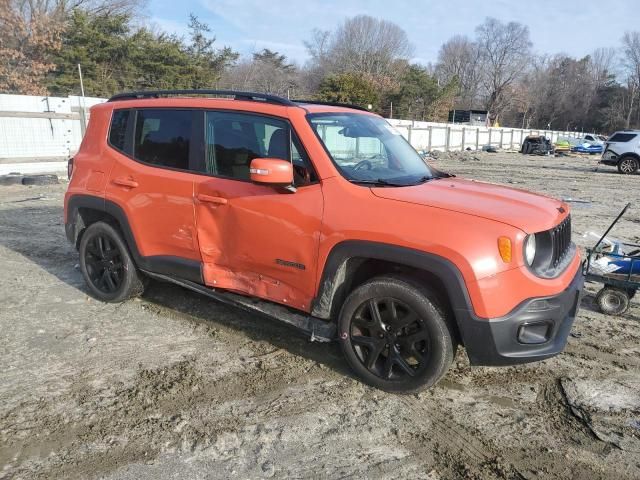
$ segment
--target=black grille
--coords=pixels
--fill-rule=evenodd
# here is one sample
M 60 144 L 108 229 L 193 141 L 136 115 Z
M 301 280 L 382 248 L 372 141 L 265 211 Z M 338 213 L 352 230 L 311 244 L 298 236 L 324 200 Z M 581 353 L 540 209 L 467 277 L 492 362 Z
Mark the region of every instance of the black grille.
M 563 222 L 549 231 L 552 245 L 552 253 L 551 264 L 555 269 L 564 258 L 570 249 L 571 243 L 571 217 L 567 216 Z

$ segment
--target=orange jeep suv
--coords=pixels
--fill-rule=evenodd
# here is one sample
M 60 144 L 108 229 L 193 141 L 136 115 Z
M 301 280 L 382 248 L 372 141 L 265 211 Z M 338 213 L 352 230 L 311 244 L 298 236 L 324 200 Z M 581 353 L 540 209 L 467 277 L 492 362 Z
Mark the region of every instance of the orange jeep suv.
M 70 182 L 65 198 L 65 226 L 68 239 L 79 250 L 81 271 L 93 296 L 105 302 L 120 302 L 143 292 L 146 277 L 172 282 L 224 302 L 274 317 L 310 332 L 312 340 L 338 340 L 348 363 L 362 380 L 385 391 L 409 391 L 432 385 L 445 374 L 459 345 L 463 345 L 472 365 L 509 365 L 545 359 L 563 350 L 577 310 L 583 280 L 579 255 L 572 241 L 569 205 L 540 195 L 466 179 L 432 169 L 391 125 L 379 116 L 352 106 L 293 100 L 255 93 L 212 90 L 125 92 L 91 109 L 91 119 L 78 154 L 69 163 Z

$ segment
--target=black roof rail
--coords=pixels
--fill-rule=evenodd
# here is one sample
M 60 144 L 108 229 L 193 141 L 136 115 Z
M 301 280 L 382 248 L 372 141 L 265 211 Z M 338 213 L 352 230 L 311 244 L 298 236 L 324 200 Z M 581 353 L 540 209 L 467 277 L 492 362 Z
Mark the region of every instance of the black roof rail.
M 371 111 L 367 108 L 356 105 L 344 103 L 336 102 L 319 101 L 313 100 L 295 99 L 291 101 L 297 104 L 313 104 L 331 106 L 341 107 L 354 109 L 368 112 Z
M 262 101 L 263 102 L 286 106 L 298 106 L 297 104 L 285 98 L 274 95 L 260 93 L 228 90 L 194 89 L 184 89 L 180 90 L 155 90 L 126 92 L 117 94 L 108 99 L 109 102 L 127 100 L 149 98 L 159 98 L 163 96 L 196 95 L 216 95 L 233 97 L 236 100 Z

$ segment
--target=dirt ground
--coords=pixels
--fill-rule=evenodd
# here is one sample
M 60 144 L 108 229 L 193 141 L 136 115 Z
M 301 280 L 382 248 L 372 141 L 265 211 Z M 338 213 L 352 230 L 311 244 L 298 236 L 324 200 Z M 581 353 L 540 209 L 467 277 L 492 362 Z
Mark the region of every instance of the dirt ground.
M 364 386 L 351 376 L 335 344 L 310 343 L 307 337 L 276 322 L 221 305 L 175 286 L 153 282 L 143 298 L 118 305 L 100 303 L 89 297 L 77 266 L 78 256 L 65 240 L 62 221 L 64 184 L 46 187 L 0 186 L 0 478 L 93 478 L 126 479 L 186 478 L 336 478 L 519 479 L 542 478 L 581 479 L 640 479 L 640 309 L 636 303 L 623 317 L 607 317 L 597 312 L 592 301 L 598 286 L 590 283 L 565 353 L 544 362 L 509 368 L 471 368 L 462 348 L 444 381 L 429 391 L 408 397 L 389 394 Z M 618 237 L 640 241 L 640 176 L 621 176 L 608 166 L 596 170 L 596 157 L 570 158 L 525 157 L 514 153 L 470 153 L 438 157 L 433 165 L 458 175 L 533 190 L 573 201 L 574 238 L 582 246 L 591 243 L 580 236 L 588 230 L 602 231 L 628 200 L 637 203 L 615 232 Z

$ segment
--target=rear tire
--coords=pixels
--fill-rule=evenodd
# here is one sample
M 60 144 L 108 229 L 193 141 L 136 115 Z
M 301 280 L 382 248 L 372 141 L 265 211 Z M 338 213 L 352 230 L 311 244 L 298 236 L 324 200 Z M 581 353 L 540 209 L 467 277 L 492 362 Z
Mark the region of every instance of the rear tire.
M 618 169 L 619 173 L 624 174 L 635 174 L 638 170 L 640 165 L 639 161 L 635 157 L 629 156 L 624 156 L 619 160 L 618 165 Z
M 126 244 L 117 229 L 104 222 L 97 222 L 92 224 L 83 232 L 79 247 L 80 259 L 80 268 L 91 294 L 100 301 L 116 303 L 141 295 L 144 290 L 143 278 L 135 266 Z
M 601 312 L 610 315 L 620 315 L 628 311 L 630 300 L 628 293 L 624 290 L 607 286 L 601 289 L 596 296 L 596 302 Z
M 338 325 L 340 345 L 347 361 L 356 374 L 368 385 L 390 392 L 411 392 L 432 386 L 446 373 L 453 360 L 457 346 L 455 336 L 438 304 L 436 295 L 427 288 L 410 278 L 403 276 L 381 276 L 373 279 L 355 289 L 345 300 L 340 313 Z
M 23 179 L 22 175 L 14 175 L 10 174 L 8 175 L 1 175 L 0 178 L 0 186 L 4 186 L 22 184 Z

